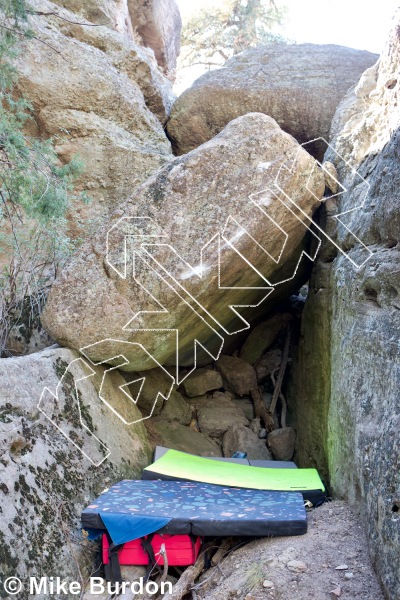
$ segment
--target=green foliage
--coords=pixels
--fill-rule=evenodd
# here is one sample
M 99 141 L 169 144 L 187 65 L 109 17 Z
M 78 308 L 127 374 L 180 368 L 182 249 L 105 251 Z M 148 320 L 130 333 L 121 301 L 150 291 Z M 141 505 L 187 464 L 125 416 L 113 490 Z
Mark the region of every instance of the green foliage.
M 206 10 L 203 9 L 188 22 L 183 29 L 182 38 L 182 48 L 183 52 L 182 65 L 187 66 L 195 64 L 220 64 L 232 56 L 248 48 L 263 44 L 285 40 L 280 36 L 272 32 L 274 27 L 281 24 L 286 13 L 286 9 L 282 6 L 278 7 L 273 0 L 226 0 L 222 3 Z
M 52 140 L 43 140 L 28 137 L 23 129 L 30 116 L 31 106 L 24 98 L 15 98 L 14 87 L 18 77 L 12 61 L 17 57 L 21 43 L 27 38 L 35 38 L 34 33 L 29 29 L 26 0 L 2 0 L 0 15 L 0 330 L 0 355 L 4 352 L 10 328 L 17 323 L 22 306 L 28 296 L 39 311 L 43 304 L 46 292 L 60 267 L 71 252 L 72 244 L 68 238 L 66 214 L 76 197 L 74 193 L 74 182 L 84 167 L 77 158 L 64 165 L 60 164 Z

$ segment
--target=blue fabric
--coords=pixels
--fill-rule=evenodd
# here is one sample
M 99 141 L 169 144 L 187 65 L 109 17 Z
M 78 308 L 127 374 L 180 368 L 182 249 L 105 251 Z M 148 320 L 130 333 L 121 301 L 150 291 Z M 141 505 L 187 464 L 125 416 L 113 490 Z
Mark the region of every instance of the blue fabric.
M 84 528 L 107 528 L 113 538 L 119 539 L 119 532 L 126 530 L 129 534 L 131 540 L 153 532 L 168 524 L 171 520 L 178 519 L 187 523 L 189 532 L 193 523 L 200 520 L 217 522 L 230 521 L 234 523 L 238 521 L 283 522 L 305 522 L 306 516 L 302 495 L 296 492 L 282 492 L 237 488 L 196 482 L 174 481 L 141 481 L 124 480 L 114 485 L 100 496 L 83 511 L 81 519 Z
M 99 514 L 114 544 L 119 545 L 145 536 L 159 530 L 170 522 L 172 518 L 158 517 L 151 517 L 139 515 L 108 513 L 100 512 Z

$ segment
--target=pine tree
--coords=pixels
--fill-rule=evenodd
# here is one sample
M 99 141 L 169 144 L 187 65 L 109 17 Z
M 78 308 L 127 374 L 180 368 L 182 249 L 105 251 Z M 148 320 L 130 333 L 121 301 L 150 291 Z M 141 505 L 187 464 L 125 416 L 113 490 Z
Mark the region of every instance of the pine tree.
M 274 26 L 282 24 L 286 11 L 284 7 L 278 7 L 273 0 L 225 0 L 223 4 L 208 10 L 203 9 L 189 20 L 183 29 L 182 36 L 182 66 L 188 66 L 196 64 L 221 64 L 232 56 L 246 49 L 262 44 L 268 44 L 275 41 L 284 41 L 283 37 L 272 32 Z

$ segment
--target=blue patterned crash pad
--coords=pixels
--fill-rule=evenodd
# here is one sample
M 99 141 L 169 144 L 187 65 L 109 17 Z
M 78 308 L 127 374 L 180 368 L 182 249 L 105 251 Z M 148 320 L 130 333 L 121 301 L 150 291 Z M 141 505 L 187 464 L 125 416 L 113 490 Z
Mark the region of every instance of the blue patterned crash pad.
M 307 532 L 307 518 L 301 493 L 235 488 L 198 482 L 172 481 L 139 481 L 125 480 L 113 486 L 101 495 L 83 511 L 81 516 L 82 526 L 86 529 L 108 531 L 114 544 L 120 544 L 157 531 L 169 534 L 192 534 L 198 536 L 246 536 L 257 537 L 268 536 L 301 535 Z

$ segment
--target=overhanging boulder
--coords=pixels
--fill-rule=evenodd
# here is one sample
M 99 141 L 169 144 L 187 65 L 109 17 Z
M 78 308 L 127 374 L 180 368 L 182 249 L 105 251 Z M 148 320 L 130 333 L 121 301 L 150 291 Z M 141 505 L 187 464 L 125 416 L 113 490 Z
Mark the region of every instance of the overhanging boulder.
M 161 169 L 136 191 L 131 200 L 121 205 L 110 222 L 72 258 L 52 288 L 42 318 L 43 324 L 52 337 L 63 345 L 79 350 L 96 362 L 106 361 L 127 371 L 146 370 L 161 365 L 185 365 L 206 364 L 221 351 L 224 339 L 247 327 L 247 321 L 239 315 L 252 316 L 251 306 L 258 306 L 267 296 L 271 303 L 291 286 L 301 266 L 305 240 L 312 215 L 320 203 L 324 188 L 323 172 L 312 157 L 289 135 L 283 132 L 274 120 L 263 114 L 253 113 L 239 118 L 232 122 L 215 138 L 184 157 L 176 159 Z

